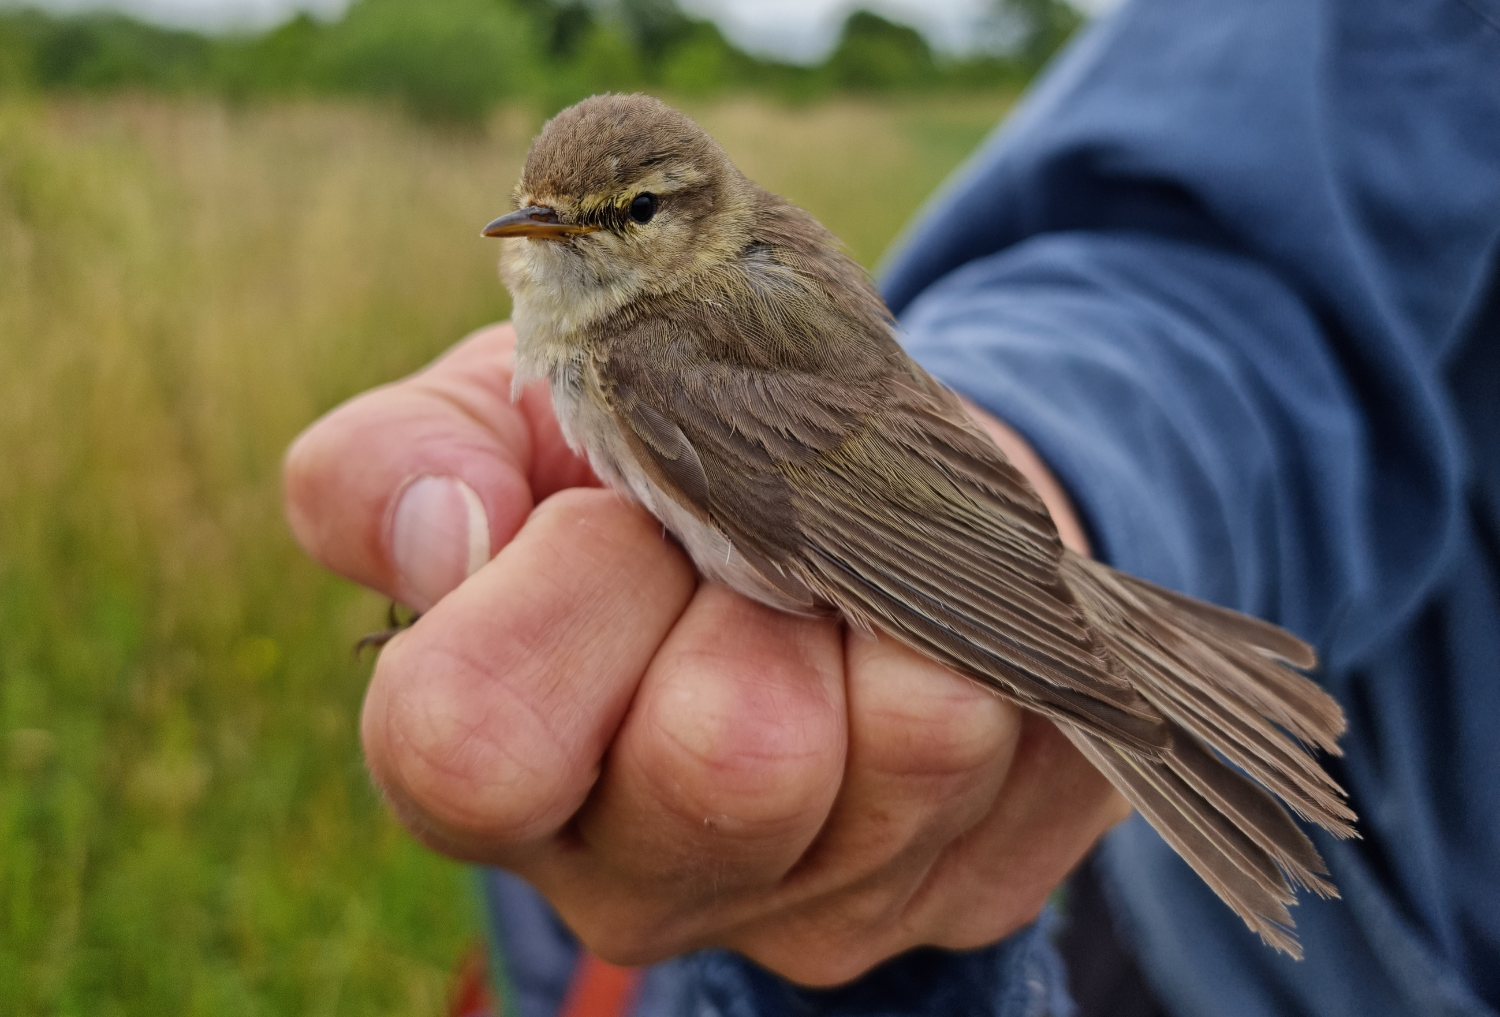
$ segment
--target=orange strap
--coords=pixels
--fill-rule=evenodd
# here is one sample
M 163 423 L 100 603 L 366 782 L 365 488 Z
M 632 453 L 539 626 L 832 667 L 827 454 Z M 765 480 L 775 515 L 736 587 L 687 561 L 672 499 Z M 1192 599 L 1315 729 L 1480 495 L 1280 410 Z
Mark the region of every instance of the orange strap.
M 637 969 L 617 967 L 606 963 L 589 953 L 582 952 L 574 973 L 570 989 L 559 1012 L 559 1017 L 627 1017 L 639 986 L 640 975 Z

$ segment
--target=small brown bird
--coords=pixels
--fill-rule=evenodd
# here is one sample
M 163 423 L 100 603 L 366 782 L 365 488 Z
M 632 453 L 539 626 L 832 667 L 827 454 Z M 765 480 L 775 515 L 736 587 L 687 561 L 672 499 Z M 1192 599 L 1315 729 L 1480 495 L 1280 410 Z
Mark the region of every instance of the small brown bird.
M 512 212 L 488 224 L 483 235 L 507 239 L 500 270 L 514 297 L 518 385 L 546 377 L 564 433 L 606 482 L 638 499 L 681 541 L 703 574 L 763 603 L 798 613 L 839 612 L 852 626 L 881 630 L 1054 723 L 1265 942 L 1300 957 L 1287 905 L 1296 902 L 1290 883 L 1336 896 L 1319 853 L 1273 797 L 1340 837 L 1354 836 L 1354 814 L 1305 746 L 1333 751 L 1345 725 L 1339 705 L 1289 666 L 1313 667 L 1312 648 L 1273 625 L 1154 586 L 1066 550 L 1040 497 L 950 393 L 907 356 L 897 341 L 894 320 L 864 272 L 810 214 L 745 179 L 718 145 L 690 118 L 647 95 L 590 97 L 552 118 L 530 147 Z

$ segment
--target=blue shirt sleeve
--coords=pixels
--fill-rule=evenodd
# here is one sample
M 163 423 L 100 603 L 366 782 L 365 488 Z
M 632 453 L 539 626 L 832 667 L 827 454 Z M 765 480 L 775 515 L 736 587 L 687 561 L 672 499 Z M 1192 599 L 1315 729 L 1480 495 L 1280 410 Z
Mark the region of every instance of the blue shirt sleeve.
M 1445 553 L 1443 519 L 1459 509 L 1462 463 L 1435 374 L 1490 283 L 1500 197 L 1500 32 L 1472 0 L 1243 0 L 1206 6 L 1181 0 L 1130 3 L 1084 39 L 923 219 L 886 275 L 886 291 L 920 360 L 1030 435 L 1072 488 L 1103 551 L 1116 565 L 1296 625 L 1342 660 L 1366 650 L 1393 618 L 1418 603 Z
M 1500 4 L 1493 0 L 1138 0 L 1091 28 L 922 217 L 885 273 L 885 290 L 921 363 L 1025 434 L 1069 488 L 1100 555 L 1121 569 L 1280 622 L 1317 644 L 1324 663 L 1319 676 L 1351 712 L 1346 759 L 1332 763 L 1362 815 L 1363 842 L 1320 842 L 1347 900 L 1298 908 L 1309 960 L 1298 966 L 1263 951 L 1146 827 L 1128 824 L 1107 848 L 1121 912 L 1165 1001 L 1183 1013 L 1268 1014 L 1494 1013 L 1500 1002 L 1500 754 L 1492 728 L 1500 712 L 1500 496 L 1500 317 L 1490 302 L 1500 247 Z

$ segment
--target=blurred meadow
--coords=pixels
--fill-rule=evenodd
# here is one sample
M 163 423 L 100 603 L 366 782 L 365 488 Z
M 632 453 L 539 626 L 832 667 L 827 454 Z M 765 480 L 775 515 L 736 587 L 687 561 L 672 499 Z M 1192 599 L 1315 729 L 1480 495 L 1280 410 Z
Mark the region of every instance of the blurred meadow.
M 458 116 L 423 116 L 418 103 L 351 90 L 290 88 L 249 96 L 130 80 L 112 87 L 32 80 L 0 93 L 0 1015 L 442 1014 L 452 967 L 482 926 L 467 870 L 419 848 L 386 813 L 361 764 L 356 718 L 370 663 L 352 658 L 353 640 L 383 622 L 384 602 L 320 571 L 295 548 L 280 515 L 279 459 L 294 434 L 343 398 L 417 368 L 466 332 L 508 313 L 481 225 L 504 209 L 531 134 L 578 80 L 540 98 L 489 101 Z M 1016 91 L 1012 77 L 975 88 L 843 89 L 793 96 L 772 88 L 666 91 L 721 140 L 748 175 L 812 209 L 870 266 L 917 206 L 997 121 Z

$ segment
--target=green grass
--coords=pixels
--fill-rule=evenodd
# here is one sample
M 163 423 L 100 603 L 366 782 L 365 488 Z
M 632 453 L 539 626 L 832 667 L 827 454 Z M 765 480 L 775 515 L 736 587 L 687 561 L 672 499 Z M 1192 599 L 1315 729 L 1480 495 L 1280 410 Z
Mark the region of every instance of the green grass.
M 383 603 L 305 561 L 283 527 L 277 482 L 281 450 L 309 420 L 352 394 L 416 368 L 468 330 L 505 315 L 508 304 L 478 227 L 504 208 L 534 124 L 521 114 L 496 116 L 484 131 L 444 132 L 374 107 L 307 103 L 238 108 L 203 102 L 119 98 L 0 101 L 0 1014 L 15 1015 L 440 1014 L 451 966 L 481 925 L 465 870 L 418 847 L 386 814 L 360 762 L 356 719 L 369 665 L 351 659 L 353 639 L 381 623 Z M 741 100 L 693 108 L 751 176 L 809 206 L 871 264 L 915 207 L 1001 114 L 1006 98 L 979 96 L 926 107 L 845 102 L 792 109 Z

